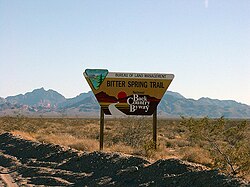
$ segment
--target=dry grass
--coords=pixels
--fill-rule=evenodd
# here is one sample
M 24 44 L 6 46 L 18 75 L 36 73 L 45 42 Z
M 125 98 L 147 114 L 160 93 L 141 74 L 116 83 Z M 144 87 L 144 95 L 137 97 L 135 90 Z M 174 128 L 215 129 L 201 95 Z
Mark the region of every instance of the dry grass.
M 209 151 L 202 148 L 203 142 L 194 142 L 190 140 L 189 130 L 187 126 L 183 125 L 181 119 L 158 119 L 158 139 L 157 150 L 154 150 L 152 145 L 152 118 L 133 118 L 111 119 L 105 119 L 104 144 L 104 150 L 107 152 L 118 152 L 140 156 L 144 157 L 150 160 L 154 160 L 170 158 L 177 158 L 203 164 L 208 166 L 212 166 L 214 162 L 213 158 Z M 0 120 L 0 132 L 10 132 L 16 135 L 19 135 L 28 140 L 51 143 L 69 147 L 79 150 L 88 151 L 95 151 L 99 150 L 99 119 L 62 118 L 41 118 L 11 117 L 2 117 Z M 229 126 L 239 122 L 236 120 L 228 120 Z M 248 178 L 249 174 L 244 177 Z
M 21 136 L 23 138 L 27 140 L 36 141 L 37 141 L 37 138 L 35 136 L 37 135 L 34 133 L 27 132 L 16 130 L 10 132 L 12 133 L 12 134 L 17 136 Z
M 207 166 L 211 166 L 213 161 L 210 154 L 209 153 L 209 152 L 199 147 L 184 147 L 186 148 L 181 149 L 183 155 L 183 159 L 188 161 L 202 164 Z
M 183 133 L 179 129 L 178 121 L 174 120 L 159 120 L 158 125 L 158 148 L 156 152 L 151 145 L 152 143 L 152 118 L 127 118 L 125 119 L 106 119 L 105 123 L 104 140 L 104 145 L 105 151 L 119 152 L 147 157 L 149 159 L 172 158 L 182 158 L 178 151 L 180 147 L 187 145 L 186 140 L 182 138 L 180 132 Z M 28 140 L 50 143 L 58 144 L 80 150 L 87 151 L 94 151 L 99 150 L 99 119 L 48 118 L 31 118 L 21 117 L 17 118 L 11 117 L 2 117 L 0 120 L 0 132 L 11 132 L 16 135 L 19 135 Z M 169 148 L 168 143 L 169 141 L 171 145 Z

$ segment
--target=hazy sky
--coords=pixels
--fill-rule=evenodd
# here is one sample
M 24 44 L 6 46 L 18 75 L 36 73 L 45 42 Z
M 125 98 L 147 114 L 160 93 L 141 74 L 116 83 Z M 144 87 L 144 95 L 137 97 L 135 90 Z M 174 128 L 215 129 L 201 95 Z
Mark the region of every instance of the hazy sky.
M 90 90 L 82 74 L 86 68 L 104 68 L 110 71 L 139 72 L 158 72 L 175 74 L 175 78 L 168 90 L 178 92 L 188 98 L 210 97 L 215 99 L 232 99 L 250 105 L 250 0 L 244 0 L 100 0 L 15 0 L 0 0 L 0 97 L 25 93 L 36 88 L 54 89 L 68 98 Z

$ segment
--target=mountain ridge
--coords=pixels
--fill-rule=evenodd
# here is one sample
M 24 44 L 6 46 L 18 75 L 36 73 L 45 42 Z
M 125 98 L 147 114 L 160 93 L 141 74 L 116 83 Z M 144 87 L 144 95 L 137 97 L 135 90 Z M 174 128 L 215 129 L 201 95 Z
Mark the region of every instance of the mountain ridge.
M 66 98 L 61 94 L 51 89 L 46 91 L 44 88 L 39 88 L 27 93 L 14 96 L 9 96 L 5 98 L 0 98 L 0 116 L 9 115 L 16 115 L 16 114 L 32 116 L 63 116 L 98 116 L 100 107 L 92 91 L 86 93 L 82 93 L 75 97 L 71 98 Z M 227 118 L 250 118 L 250 106 L 233 100 L 225 100 L 213 99 L 206 97 L 202 97 L 197 100 L 193 99 L 187 98 L 177 92 L 167 91 L 158 106 L 158 112 L 161 117 L 178 117 L 182 116 L 193 117 L 203 117 L 205 116 L 213 118 L 217 118 L 223 116 Z
M 52 105 L 65 101 L 66 98 L 57 92 L 51 89 L 50 89 L 47 91 L 42 87 L 43 88 L 35 89 L 31 92 L 28 92 L 23 95 L 24 94 L 19 94 L 15 96 L 9 96 L 5 98 L 9 103 L 14 104 L 31 105 L 44 105 L 48 104 Z

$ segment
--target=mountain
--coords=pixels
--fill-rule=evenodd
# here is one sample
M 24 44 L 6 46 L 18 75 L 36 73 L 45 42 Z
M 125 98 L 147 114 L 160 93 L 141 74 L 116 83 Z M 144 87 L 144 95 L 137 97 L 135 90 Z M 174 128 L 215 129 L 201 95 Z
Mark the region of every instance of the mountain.
M 181 99 L 185 99 L 185 97 L 178 93 L 176 92 L 168 91 L 165 93 L 169 96 L 170 96 Z
M 92 96 L 94 97 L 94 95 L 92 91 L 90 91 L 86 93 L 83 93 L 73 98 L 67 99 L 63 102 L 58 105 L 60 108 L 70 107 L 80 102 L 89 97 L 93 97 Z
M 39 89 L 36 89 L 23 95 L 21 94 L 14 96 L 10 96 L 6 98 L 0 98 L 0 116 L 9 115 L 14 115 L 18 114 L 36 116 L 98 116 L 99 114 L 100 107 L 94 95 L 91 91 L 79 95 L 73 98 L 67 99 L 59 93 L 53 90 L 44 90 L 44 87 Z M 250 106 L 231 100 L 224 100 L 212 99 L 203 97 L 197 100 L 192 99 L 188 99 L 176 92 L 167 91 L 158 106 L 158 114 L 162 117 L 178 117 L 182 116 L 191 117 L 203 117 L 205 116 L 213 118 L 218 118 L 222 116 L 229 118 L 250 118 Z
M 16 96 L 10 96 L 6 98 L 7 102 L 8 102 L 12 104 L 18 104 L 32 106 L 38 106 L 55 107 L 60 103 L 66 101 L 65 97 L 55 91 L 50 89 L 50 90 L 47 91 L 43 89 L 45 88 L 39 88 L 41 89 L 36 89 L 23 95 L 24 94 L 20 94 Z
M 4 98 L 0 97 L 0 104 L 4 104 L 6 101 Z
M 218 118 L 222 116 L 229 118 L 250 118 L 250 106 L 245 104 L 242 104 L 232 100 L 222 100 L 206 98 L 203 97 L 197 100 L 192 99 L 188 99 L 184 97 L 177 93 L 169 92 L 167 92 L 162 99 L 158 107 L 158 110 L 161 111 L 167 115 L 174 116 L 182 116 L 203 117 L 205 116 L 213 118 Z

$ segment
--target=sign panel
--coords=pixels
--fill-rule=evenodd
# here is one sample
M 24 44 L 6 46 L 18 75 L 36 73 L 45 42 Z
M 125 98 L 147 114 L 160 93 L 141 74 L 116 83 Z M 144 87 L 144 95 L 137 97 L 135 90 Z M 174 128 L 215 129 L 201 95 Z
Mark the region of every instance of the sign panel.
M 83 73 L 94 94 L 103 110 L 106 115 L 119 115 L 123 114 L 130 115 L 152 115 L 156 109 L 157 106 L 170 84 L 174 78 L 174 74 L 150 73 L 136 73 L 114 72 L 109 72 L 105 69 L 86 69 L 84 73 Z

